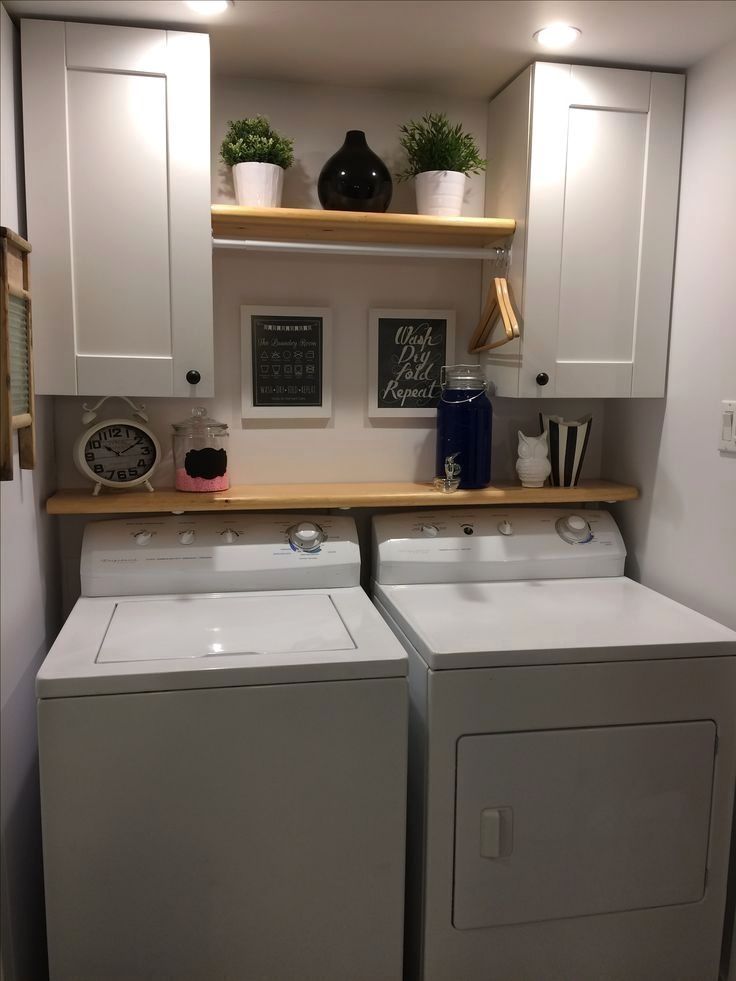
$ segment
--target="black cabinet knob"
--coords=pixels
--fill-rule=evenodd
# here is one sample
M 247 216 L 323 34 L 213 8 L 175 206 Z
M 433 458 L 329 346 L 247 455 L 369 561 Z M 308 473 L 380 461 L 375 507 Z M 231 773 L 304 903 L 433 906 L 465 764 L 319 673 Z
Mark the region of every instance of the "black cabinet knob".
M 201 375 L 199 371 L 195 370 L 189 370 L 186 374 L 186 379 L 189 384 L 194 385 L 198 384 L 201 380 Z
M 549 378 L 548 374 L 544 372 L 540 372 L 536 377 L 536 384 L 540 386 L 545 386 L 549 383 Z

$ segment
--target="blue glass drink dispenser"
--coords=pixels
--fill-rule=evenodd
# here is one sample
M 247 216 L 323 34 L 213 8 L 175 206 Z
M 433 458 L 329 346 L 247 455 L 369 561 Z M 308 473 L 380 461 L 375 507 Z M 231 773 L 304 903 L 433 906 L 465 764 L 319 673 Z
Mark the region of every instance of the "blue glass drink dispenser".
M 481 365 L 465 365 L 443 366 L 441 373 L 442 390 L 437 412 L 436 484 L 445 491 L 483 488 L 490 483 L 491 469 L 492 406 L 487 394 L 488 385 Z

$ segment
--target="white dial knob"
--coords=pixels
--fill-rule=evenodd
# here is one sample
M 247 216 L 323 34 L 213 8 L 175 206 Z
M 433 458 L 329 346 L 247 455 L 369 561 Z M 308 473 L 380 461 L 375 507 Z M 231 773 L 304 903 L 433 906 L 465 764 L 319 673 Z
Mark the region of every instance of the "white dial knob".
M 592 534 L 589 523 L 584 518 L 579 515 L 573 514 L 559 519 L 556 523 L 556 528 L 561 538 L 565 541 L 571 544 L 589 542 L 592 538 Z
M 133 535 L 134 540 L 137 546 L 145 546 L 151 541 L 152 537 L 152 532 L 145 530 L 141 530 Z
M 323 530 L 318 524 L 305 521 L 291 527 L 287 532 L 291 546 L 296 550 L 309 552 L 318 550 L 326 536 Z
M 430 537 L 435 537 L 439 534 L 439 530 L 437 526 L 432 524 L 423 524 L 420 526 L 420 530 L 423 535 Z
M 505 536 L 509 536 L 513 534 L 513 527 L 511 522 L 507 519 L 503 519 L 498 525 L 498 530 L 501 534 Z
M 226 528 L 222 533 L 221 537 L 225 543 L 230 544 L 234 543 L 238 539 L 239 535 L 234 529 L 230 528 Z
M 193 543 L 195 539 L 195 534 L 194 530 L 189 529 L 182 531 L 178 534 L 178 539 L 181 544 L 188 545 Z

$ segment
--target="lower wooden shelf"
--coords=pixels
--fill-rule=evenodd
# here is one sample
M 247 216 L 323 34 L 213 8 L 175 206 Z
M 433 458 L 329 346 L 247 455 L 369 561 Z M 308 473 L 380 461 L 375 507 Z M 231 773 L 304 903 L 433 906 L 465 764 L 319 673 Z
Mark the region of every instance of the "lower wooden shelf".
M 635 500 L 639 495 L 636 487 L 600 479 L 583 481 L 579 486 L 570 488 L 546 487 L 535 489 L 506 484 L 493 485 L 483 489 L 442 494 L 429 483 L 356 483 L 245 485 L 231 487 L 228 491 L 212 493 L 186 493 L 167 488 L 154 491 L 102 492 L 95 498 L 89 489 L 60 490 L 47 500 L 46 509 L 49 514 L 65 515 L 100 514 L 136 514 L 181 511 L 220 511 L 348 508 L 353 507 L 428 507 L 470 505 L 542 504 L 563 504 Z

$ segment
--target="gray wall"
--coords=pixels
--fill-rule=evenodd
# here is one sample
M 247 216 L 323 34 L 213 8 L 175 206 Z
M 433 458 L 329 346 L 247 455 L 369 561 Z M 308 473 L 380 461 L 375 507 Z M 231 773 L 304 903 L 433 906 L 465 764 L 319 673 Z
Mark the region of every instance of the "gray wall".
M 45 947 L 34 684 L 35 674 L 58 628 L 58 582 L 54 523 L 44 515 L 43 502 L 55 483 L 53 448 L 53 408 L 51 398 L 37 398 L 37 465 L 34 471 L 20 471 L 16 448 L 13 481 L 0 484 L 0 690 L 2 694 L 0 713 L 0 820 L 2 839 L 0 858 L 0 963 L 3 981 L 42 981 L 47 972 Z M 0 7 L 0 223 L 25 234 L 20 127 L 20 87 L 17 31 L 4 8 Z

